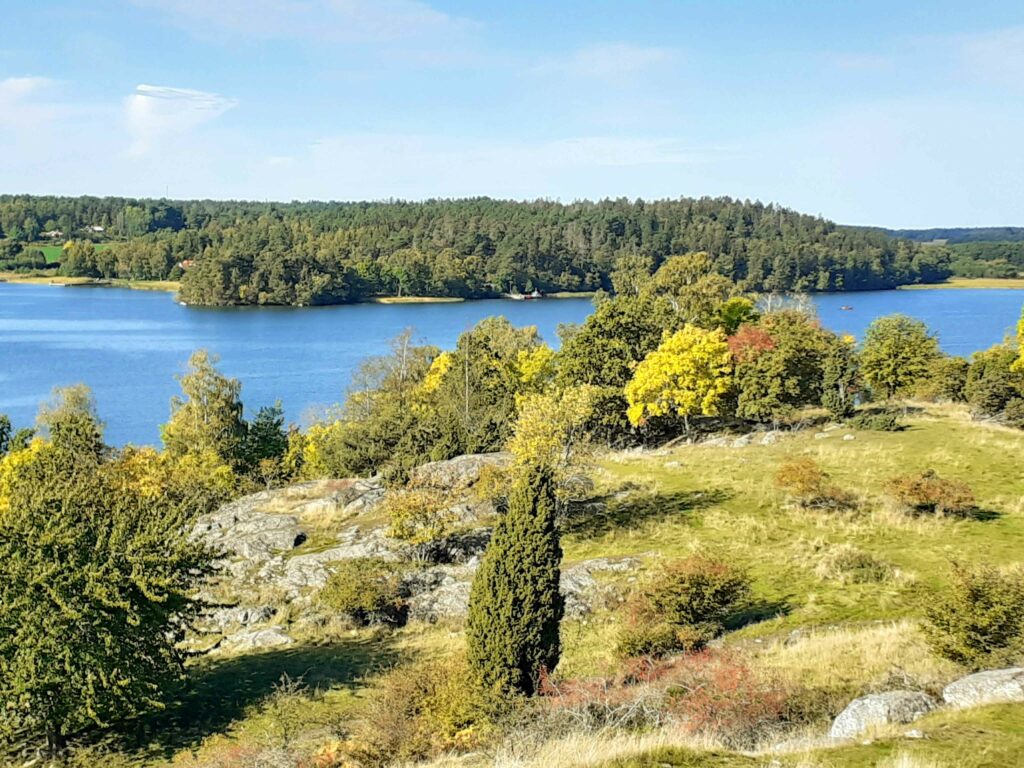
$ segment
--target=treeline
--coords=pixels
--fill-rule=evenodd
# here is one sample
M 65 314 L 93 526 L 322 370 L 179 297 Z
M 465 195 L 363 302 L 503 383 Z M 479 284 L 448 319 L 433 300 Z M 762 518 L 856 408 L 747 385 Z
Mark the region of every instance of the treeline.
M 0 229 L 12 251 L 53 227 L 71 239 L 96 238 L 96 226 L 115 244 L 106 252 L 83 250 L 61 261 L 64 274 L 153 280 L 182 277 L 182 299 L 189 303 L 208 305 L 255 304 L 305 305 L 343 303 L 377 295 L 428 295 L 473 298 L 518 291 L 590 291 L 611 288 L 611 274 L 621 260 L 640 256 L 654 270 L 672 255 L 698 250 L 711 254 L 711 270 L 753 291 L 833 291 L 879 289 L 943 279 L 950 274 L 948 253 L 866 229 L 848 227 L 772 205 L 721 198 L 646 201 L 612 200 L 566 204 L 545 201 L 517 202 L 481 198 L 449 201 L 358 203 L 274 203 L 128 200 L 117 198 L 0 197 Z
M 972 242 L 953 245 L 949 247 L 952 259 L 950 266 L 955 274 L 967 277 L 1014 278 L 1024 274 L 1024 241 L 1007 241 L 1005 242 Z
M 893 237 L 920 242 L 933 242 L 940 241 L 951 244 L 982 242 L 997 242 L 1001 241 L 1014 242 L 1024 241 L 1024 227 L 1008 227 L 948 228 L 881 230 Z

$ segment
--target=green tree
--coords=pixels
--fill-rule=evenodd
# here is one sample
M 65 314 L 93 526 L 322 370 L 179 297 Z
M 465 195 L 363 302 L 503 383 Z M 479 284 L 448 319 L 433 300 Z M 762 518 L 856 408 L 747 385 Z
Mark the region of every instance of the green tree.
M 829 342 L 822 361 L 822 388 L 821 403 L 834 417 L 842 419 L 850 417 L 854 413 L 859 380 L 858 360 L 853 337 L 833 337 Z
M 1024 369 L 1016 368 L 1017 352 L 1010 344 L 1003 343 L 976 353 L 972 356 L 964 388 L 965 397 L 974 412 L 986 416 L 992 416 L 1001 413 L 1011 401 L 1024 395 Z
M 99 425 L 86 430 L 77 416 L 65 421 L 65 411 L 48 418 L 50 440 L 24 453 L 6 483 L 5 509 L 0 516 L 0 702 L 0 739 L 44 739 L 52 753 L 61 750 L 68 736 L 91 726 L 103 726 L 160 705 L 172 683 L 183 675 L 183 655 L 176 645 L 199 606 L 189 596 L 209 568 L 209 552 L 187 535 L 188 515 L 162 496 L 143 498 L 126 483 L 98 439 Z
M 941 355 L 937 339 L 922 322 L 901 314 L 894 314 L 874 320 L 867 329 L 861 351 L 861 370 L 865 381 L 873 391 L 887 398 L 912 391 L 919 383 L 926 379 L 933 363 Z
M 285 428 L 283 408 L 280 401 L 276 401 L 274 405 L 261 407 L 254 418 L 248 425 L 245 440 L 245 462 L 251 468 L 255 468 L 262 460 L 278 460 L 283 457 L 288 447 L 288 434 Z
M 170 420 L 162 427 L 162 439 L 167 451 L 174 456 L 212 451 L 226 463 L 236 466 L 244 459 L 246 429 L 240 397 L 241 385 L 236 379 L 226 377 L 216 369 L 217 357 L 204 350 L 198 350 L 189 358 L 187 374 L 177 377 L 185 398 L 172 397 Z
M 743 418 L 763 422 L 775 422 L 789 417 L 800 408 L 821 403 L 824 374 L 824 359 L 831 344 L 837 343 L 834 336 L 821 328 L 816 319 L 798 310 L 786 309 L 765 314 L 755 325 L 744 325 L 729 340 L 735 362 L 737 397 L 736 414 Z
M 6 454 L 9 450 L 13 433 L 12 426 L 10 419 L 6 414 L 0 414 L 0 457 Z
M 524 471 L 516 481 L 510 495 L 508 509 L 499 522 L 472 585 L 466 634 L 469 661 L 477 680 L 484 690 L 501 695 L 534 694 L 542 673 L 553 671 L 560 658 L 559 626 L 564 610 L 563 599 L 559 591 L 559 567 L 562 554 L 556 524 L 556 499 L 551 471 L 546 468 L 532 468 Z

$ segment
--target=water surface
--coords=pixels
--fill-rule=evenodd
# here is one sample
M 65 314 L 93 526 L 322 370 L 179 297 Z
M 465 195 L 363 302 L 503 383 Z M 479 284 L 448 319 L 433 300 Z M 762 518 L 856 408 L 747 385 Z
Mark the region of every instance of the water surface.
M 170 397 L 179 391 L 174 380 L 192 351 L 203 346 L 220 355 L 222 371 L 243 381 L 243 399 L 250 410 L 280 398 L 290 420 L 301 421 L 310 411 L 341 400 L 352 373 L 363 358 L 386 351 L 388 341 L 407 327 L 414 327 L 418 340 L 450 348 L 459 334 L 486 316 L 503 315 L 517 325 L 536 325 L 546 341 L 557 345 L 556 326 L 562 322 L 582 322 L 592 309 L 588 299 L 560 299 L 535 302 L 493 301 L 435 304 L 368 304 L 310 308 L 205 309 L 179 306 L 167 293 L 110 288 L 64 288 L 52 286 L 0 284 L 0 408 L 19 426 L 31 425 L 38 404 L 55 387 L 83 381 L 94 390 L 109 443 L 150 443 L 158 441 L 158 425 L 168 417 Z M 825 326 L 860 336 L 874 317 L 899 311 L 926 321 L 938 334 L 946 352 L 965 355 L 1000 341 L 1019 318 L 1024 291 L 989 289 L 933 289 L 826 295 L 814 298 Z

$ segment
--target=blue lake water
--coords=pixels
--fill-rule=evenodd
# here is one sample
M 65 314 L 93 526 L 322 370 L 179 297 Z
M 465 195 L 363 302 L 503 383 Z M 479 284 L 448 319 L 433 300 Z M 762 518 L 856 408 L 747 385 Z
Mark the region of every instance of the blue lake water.
M 83 381 L 93 389 L 110 443 L 156 443 L 159 423 L 167 419 L 170 397 L 179 391 L 174 379 L 193 350 L 204 347 L 221 355 L 221 369 L 243 383 L 243 399 L 251 410 L 280 398 L 290 420 L 301 422 L 312 411 L 341 400 L 353 372 L 363 358 L 387 351 L 387 341 L 411 326 L 421 342 L 451 347 L 459 334 L 486 316 L 503 315 L 516 325 L 536 325 L 546 341 L 557 345 L 555 330 L 559 323 L 583 321 L 593 307 L 587 299 L 562 299 L 533 302 L 485 301 L 445 304 L 369 304 L 314 308 L 205 309 L 179 306 L 167 293 L 108 288 L 75 288 L 0 284 L 0 412 L 7 412 L 18 427 L 32 424 L 37 406 L 54 387 Z M 860 336 L 873 318 L 898 311 L 924 320 L 938 335 L 945 351 L 966 355 L 1000 341 L 1020 317 L 1024 291 L 1005 290 L 931 289 L 828 295 L 814 297 L 824 326 Z

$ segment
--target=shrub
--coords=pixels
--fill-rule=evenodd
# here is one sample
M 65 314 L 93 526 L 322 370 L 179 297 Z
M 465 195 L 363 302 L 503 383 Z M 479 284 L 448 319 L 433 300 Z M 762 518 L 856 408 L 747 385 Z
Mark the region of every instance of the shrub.
M 818 579 L 834 581 L 844 584 L 880 583 L 892 577 L 893 569 L 889 564 L 849 544 L 842 544 L 828 548 L 820 555 L 814 571 Z
M 976 353 L 972 358 L 965 388 L 966 399 L 975 413 L 985 416 L 992 416 L 1000 414 L 1010 402 L 1024 393 L 1024 372 L 1014 370 L 1014 365 L 1017 359 L 1017 351 L 1009 344 L 999 344 L 989 349 Z
M 976 669 L 1005 663 L 1024 647 L 1024 573 L 1019 569 L 1005 571 L 986 565 L 970 567 L 954 565 L 951 582 L 947 590 L 928 602 L 924 632 L 928 643 L 937 654 L 947 659 Z
M 467 751 L 481 746 L 494 733 L 488 714 L 493 708 L 473 683 L 473 677 L 464 659 L 458 657 L 401 665 L 376 680 L 364 715 L 356 724 L 343 750 L 357 765 L 376 766 L 419 761 L 445 753 Z
M 966 400 L 965 390 L 969 367 L 969 363 L 965 358 L 956 356 L 943 356 L 936 359 L 930 366 L 927 378 L 921 382 L 916 392 L 917 396 L 929 400 L 940 402 L 962 402 Z
M 781 466 L 775 477 L 775 484 L 787 493 L 799 506 L 809 508 L 848 509 L 856 505 L 852 494 L 829 482 L 829 476 L 821 467 L 817 461 L 809 457 L 796 459 Z
M 700 649 L 724 630 L 724 623 L 750 595 L 750 580 L 745 572 L 722 561 L 699 555 L 667 564 L 644 585 L 630 600 L 626 625 L 621 635 L 618 650 L 625 657 L 641 655 L 659 656 L 675 651 L 688 651 Z
M 1015 398 L 1008 403 L 1004 409 L 1002 417 L 1005 424 L 1018 429 L 1024 429 L 1024 398 Z
M 404 621 L 407 607 L 403 587 L 403 569 L 397 564 L 378 558 L 365 557 L 346 560 L 340 563 L 319 595 L 319 600 L 324 606 L 347 615 L 354 621 L 362 625 L 378 623 L 400 623 Z
M 431 544 L 443 539 L 455 532 L 458 516 L 453 509 L 452 501 L 443 492 L 433 489 L 401 489 L 387 494 L 381 505 L 381 510 L 390 520 L 388 535 L 412 545 L 415 555 L 421 558 L 426 556 Z
M 761 680 L 738 656 L 730 653 L 705 651 L 685 659 L 678 668 L 676 684 L 670 691 L 668 711 L 690 733 L 711 736 L 732 749 L 750 749 L 769 736 L 778 734 L 788 719 L 789 692 L 777 682 Z
M 962 481 L 942 479 L 932 470 L 927 470 L 919 474 L 896 477 L 889 481 L 887 489 L 900 505 L 918 514 L 935 514 L 966 515 L 975 510 L 975 498 L 969 486 Z
M 892 432 L 902 431 L 907 427 L 900 420 L 901 415 L 898 410 L 889 408 L 862 412 L 849 420 L 848 424 L 855 429 Z

